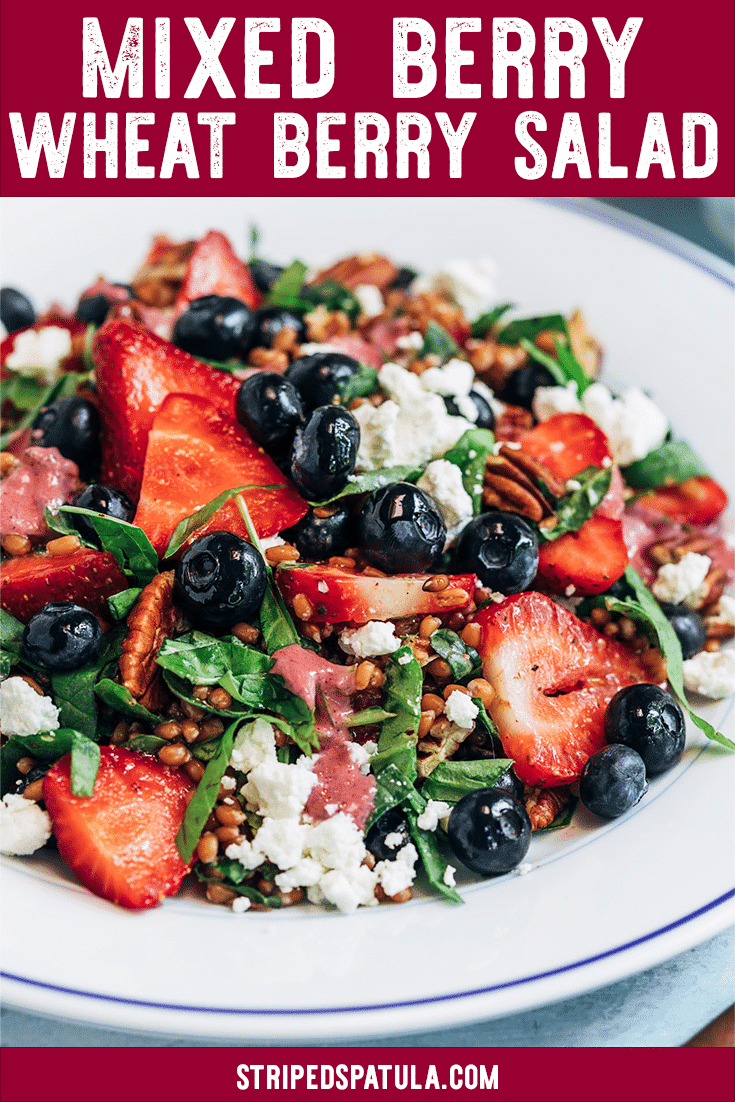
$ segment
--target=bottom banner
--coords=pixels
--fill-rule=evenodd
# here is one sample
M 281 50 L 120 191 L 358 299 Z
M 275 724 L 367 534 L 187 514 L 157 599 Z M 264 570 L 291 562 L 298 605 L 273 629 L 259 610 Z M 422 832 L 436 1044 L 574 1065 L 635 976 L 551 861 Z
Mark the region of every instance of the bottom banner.
M 509 1102 L 732 1102 L 735 1055 L 726 1049 L 526 1049 L 446 1048 L 436 1049 L 388 1048 L 233 1048 L 178 1048 L 6 1049 L 3 1053 L 1 1102 L 222 1102 L 258 1100 L 300 1102 L 318 1097 L 326 1100 L 399 1099 L 442 1095 L 453 1100 L 484 1098 Z

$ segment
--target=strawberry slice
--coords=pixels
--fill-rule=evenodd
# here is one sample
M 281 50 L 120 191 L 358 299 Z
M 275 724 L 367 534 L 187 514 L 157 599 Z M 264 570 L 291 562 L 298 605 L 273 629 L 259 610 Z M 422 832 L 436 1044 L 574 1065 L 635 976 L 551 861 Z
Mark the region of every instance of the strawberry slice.
M 101 762 L 91 798 L 72 795 L 70 779 L 70 754 L 63 757 L 48 770 L 43 783 L 43 795 L 61 855 L 83 884 L 94 893 L 122 906 L 137 909 L 155 906 L 165 897 L 175 894 L 189 868 L 180 857 L 175 842 L 194 785 L 184 774 L 168 769 L 151 756 L 134 753 L 122 747 L 101 747 Z
M 474 619 L 483 627 L 480 647 L 484 674 L 497 693 L 488 710 L 498 728 L 505 754 L 514 760 L 517 775 L 530 785 L 557 785 L 567 783 L 578 777 L 588 757 L 605 744 L 603 725 L 606 705 L 621 687 L 650 680 L 636 653 L 606 637 L 539 592 L 524 592 L 481 610 Z
M 565 481 L 590 466 L 602 466 L 611 459 L 606 436 L 591 418 L 583 414 L 567 413 L 556 415 L 539 424 L 521 438 L 521 450 L 545 465 L 551 471 Z
M 623 535 L 622 521 L 605 516 L 594 515 L 575 532 L 570 532 L 553 541 L 540 544 L 538 575 L 550 589 L 561 594 L 573 587 L 566 595 L 596 595 L 604 592 L 622 576 L 628 564 L 628 551 Z
M 659 488 L 643 495 L 639 500 L 641 505 L 658 512 L 678 523 L 697 525 L 706 524 L 716 519 L 728 504 L 728 497 L 724 489 L 712 478 L 705 476 L 698 476 L 673 485 Z
M 149 436 L 139 502 L 135 522 L 148 536 L 161 557 L 178 522 L 223 492 L 241 486 L 254 486 L 242 492 L 258 535 L 271 536 L 296 523 L 308 510 L 308 506 L 272 461 L 252 439 L 246 429 L 204 398 L 184 395 L 169 395 L 155 415 Z M 197 538 L 212 530 L 228 530 L 248 538 L 247 530 L 235 502 L 231 499 L 196 534 Z
M 275 574 L 278 584 L 287 602 L 292 604 L 297 596 L 306 597 L 314 612 L 309 618 L 315 622 L 337 623 L 350 622 L 361 624 L 373 620 L 386 620 L 448 612 L 467 607 L 478 583 L 475 574 L 449 576 L 449 585 L 444 591 L 432 592 L 424 590 L 427 575 L 395 575 L 382 577 L 351 572 L 342 568 L 319 564 L 300 568 L 281 566 Z
M 0 568 L 1 597 L 0 602 L 4 610 L 25 624 L 48 603 L 54 601 L 72 601 L 102 617 L 109 619 L 107 598 L 128 587 L 127 579 L 112 554 L 89 548 L 80 548 L 69 555 L 53 556 L 47 552 L 6 559 Z
M 233 376 L 202 363 L 133 320 L 120 317 L 106 322 L 96 334 L 93 351 L 96 383 L 102 420 L 102 480 L 127 493 L 136 502 L 141 484 L 148 435 L 157 409 L 169 393 L 196 394 L 216 403 L 229 416 L 234 417 L 235 400 L 240 384 Z
M 219 231 L 209 231 L 196 245 L 189 260 L 187 272 L 174 306 L 178 314 L 189 302 L 202 296 L 212 294 L 237 298 L 253 309 L 258 305 L 260 299 L 249 269 L 236 255 L 228 239 Z

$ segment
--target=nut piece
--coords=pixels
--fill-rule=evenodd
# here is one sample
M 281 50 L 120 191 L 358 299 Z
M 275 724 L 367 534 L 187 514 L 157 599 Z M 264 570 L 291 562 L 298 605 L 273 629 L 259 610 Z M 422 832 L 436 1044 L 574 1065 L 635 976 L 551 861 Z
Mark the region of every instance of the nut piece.
M 443 714 L 435 721 L 427 735 L 417 743 L 417 771 L 423 779 L 429 776 L 439 763 L 452 757 L 460 745 L 467 737 L 471 733 L 471 729 L 462 728 L 451 722 Z
M 565 806 L 570 802 L 571 796 L 570 790 L 566 785 L 552 788 L 534 788 L 526 792 L 525 799 L 525 808 L 531 822 L 531 826 L 534 831 L 543 829 L 551 824 Z
M 136 700 L 140 699 L 152 685 L 159 670 L 155 660 L 164 638 L 173 636 L 178 620 L 178 614 L 173 605 L 173 590 L 174 572 L 158 574 L 142 591 L 128 618 L 128 632 L 123 642 L 120 663 L 122 684 Z
M 502 446 L 498 455 L 489 455 L 486 462 L 482 499 L 484 507 L 514 512 L 537 522 L 553 516 L 553 510 L 539 487 L 539 482 L 543 483 L 554 497 L 561 497 L 565 491 L 564 485 L 542 464 L 528 456 L 523 455 L 517 450 Z
M 349 256 L 337 262 L 330 267 L 319 272 L 313 280 L 313 284 L 321 284 L 333 280 L 342 284 L 352 290 L 362 284 L 371 284 L 383 290 L 395 279 L 399 272 L 398 267 L 388 258 L 380 254 L 368 253 Z

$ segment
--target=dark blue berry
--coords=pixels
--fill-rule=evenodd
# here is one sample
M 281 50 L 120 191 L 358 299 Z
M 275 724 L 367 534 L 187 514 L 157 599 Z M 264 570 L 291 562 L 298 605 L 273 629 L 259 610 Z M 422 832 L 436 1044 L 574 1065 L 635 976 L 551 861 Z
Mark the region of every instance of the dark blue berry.
M 195 541 L 186 551 L 175 567 L 174 599 L 190 616 L 194 622 L 205 630 L 223 631 L 253 615 L 260 607 L 265 591 L 267 578 L 263 558 L 251 544 L 231 532 L 211 532 Z
M 303 561 L 322 561 L 334 556 L 342 555 L 347 548 L 354 544 L 353 534 L 354 522 L 351 512 L 347 509 L 341 509 L 335 505 L 334 511 L 327 516 L 317 516 L 312 508 L 306 516 L 288 532 L 288 541 L 296 547 Z
M 453 807 L 448 820 L 448 835 L 450 844 L 457 858 L 473 871 L 484 877 L 502 874 L 516 867 L 527 854 L 530 844 L 532 827 L 524 806 L 505 790 L 494 787 L 474 791 L 465 796 Z
M 205 359 L 223 362 L 232 358 L 243 357 L 249 346 L 254 326 L 254 314 L 246 304 L 235 298 L 227 296 L 207 295 L 193 300 L 186 311 L 176 321 L 172 337 L 173 343 L 191 354 Z
M 24 328 L 32 326 L 36 320 L 34 308 L 27 296 L 16 289 L 4 286 L 0 291 L 0 319 L 8 332 L 12 333 Z
M 613 744 L 604 747 L 591 756 L 585 764 L 579 781 L 579 795 L 584 806 L 600 817 L 610 819 L 619 817 L 638 803 L 647 789 L 645 765 L 640 755 L 634 749 L 622 744 Z
M 517 515 L 506 512 L 494 512 L 483 514 L 471 521 L 462 532 L 455 556 L 455 563 L 458 569 L 477 573 L 483 585 L 505 594 L 520 592 L 526 589 L 535 578 L 538 567 L 538 540 L 536 534 L 527 522 Z
M 89 324 L 99 326 L 103 324 L 114 301 L 102 293 L 83 297 L 79 301 L 76 308 L 76 316 Z
M 49 671 L 56 672 L 76 669 L 89 663 L 97 656 L 102 639 L 102 633 L 98 620 L 92 612 L 71 602 L 53 602 L 48 604 L 30 620 L 23 633 L 22 646 L 23 655 L 32 663 Z
M 663 612 L 669 621 L 680 642 L 683 660 L 687 660 L 703 649 L 706 639 L 706 629 L 702 617 L 696 612 L 683 605 L 677 605 L 666 602 L 659 602 Z
M 478 416 L 473 420 L 476 427 L 493 430 L 495 426 L 495 418 L 492 408 L 484 396 L 477 391 L 471 390 L 467 396 L 474 405 Z M 449 414 L 453 416 L 466 416 L 454 397 L 446 396 L 443 401 Z
M 523 784 L 512 766 L 495 782 L 494 787 L 507 792 L 511 795 L 523 806 L 525 806 L 524 801 L 525 792 Z
M 375 857 L 376 861 L 390 861 L 395 860 L 401 850 L 411 842 L 410 828 L 405 812 L 399 807 L 395 807 L 382 814 L 369 829 L 365 836 L 365 847 Z M 392 845 L 386 845 L 386 838 L 392 836 L 399 836 L 390 838 Z
M 270 348 L 276 335 L 283 329 L 287 328 L 295 331 L 297 343 L 302 343 L 306 338 L 306 327 L 304 322 L 297 314 L 277 306 L 265 306 L 257 309 L 253 315 L 253 328 L 249 335 L 248 349 L 256 347 Z
M 284 272 L 284 268 L 261 260 L 250 260 L 249 265 L 250 271 L 256 286 L 263 294 L 268 293 L 276 282 Z
M 434 501 L 428 494 L 408 482 L 396 482 L 374 491 L 364 504 L 359 519 L 359 545 L 371 563 L 387 573 L 420 573 L 428 570 L 443 550 L 447 532 L 444 522 Z
M 296 430 L 304 420 L 304 410 L 298 390 L 283 376 L 274 372 L 263 371 L 251 376 L 242 383 L 236 399 L 236 415 L 239 422 L 247 428 L 253 439 L 271 455 L 283 455 L 291 446 Z
M 292 480 L 301 494 L 309 500 L 318 501 L 331 497 L 346 486 L 350 475 L 354 470 L 360 439 L 360 430 L 357 420 L 348 410 L 336 405 L 325 405 L 314 410 L 305 425 L 297 430 L 291 454 L 290 472 Z
M 74 505 L 116 519 L 132 523 L 135 512 L 135 507 L 129 496 L 122 491 L 104 484 L 93 482 L 84 487 L 74 499 Z M 67 517 L 87 542 L 97 543 L 98 539 L 91 523 L 85 516 L 71 514 Z
M 360 363 L 351 356 L 338 352 L 324 352 L 298 358 L 290 365 L 285 374 L 300 393 L 305 409 L 310 410 L 320 406 L 330 404 L 340 396 L 340 387 L 360 369 Z
M 83 478 L 87 478 L 99 466 L 100 456 L 100 418 L 97 408 L 88 400 L 77 396 L 58 400 L 41 409 L 33 423 L 31 444 L 49 448 L 55 446 L 64 457 L 76 463 Z
M 388 285 L 386 289 L 401 290 L 407 289 L 415 279 L 418 273 L 413 269 L 406 267 L 401 267 L 392 281 Z
M 530 410 L 535 392 L 540 387 L 556 386 L 556 381 L 547 368 L 535 362 L 531 362 L 513 371 L 509 376 L 499 396 L 504 402 Z
M 682 755 L 686 737 L 684 716 L 678 704 L 671 695 L 656 685 L 642 683 L 623 688 L 614 695 L 605 712 L 604 729 L 606 740 L 612 744 L 623 744 L 635 750 L 643 759 L 647 776 L 654 776 L 671 768 Z

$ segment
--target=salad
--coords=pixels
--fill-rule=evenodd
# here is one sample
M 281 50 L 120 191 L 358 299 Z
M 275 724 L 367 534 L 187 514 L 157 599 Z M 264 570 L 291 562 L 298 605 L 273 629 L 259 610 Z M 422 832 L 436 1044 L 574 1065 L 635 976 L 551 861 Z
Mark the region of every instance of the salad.
M 726 589 L 735 574 L 734 550 L 718 526 L 727 496 L 649 396 L 636 388 L 617 395 L 601 382 L 602 349 L 579 313 L 529 318 L 494 300 L 488 264 L 457 262 L 426 276 L 376 254 L 350 256 L 317 273 L 298 260 L 283 269 L 253 254 L 245 264 L 222 234 L 212 231 L 196 242 L 157 238 L 129 285 L 99 279 L 82 293 L 74 312 L 55 306 L 39 318 L 21 291 L 2 291 L 3 440 L 0 494 L 3 657 L 0 687 L 2 852 L 21 856 L 52 845 L 88 889 L 124 907 L 147 908 L 176 893 L 190 871 L 210 901 L 243 913 L 312 901 L 343 910 L 409 900 L 417 875 L 455 904 L 458 865 L 484 878 L 527 869 L 533 831 L 564 828 L 579 801 L 602 820 L 624 815 L 684 752 L 686 713 L 711 740 L 735 747 L 690 709 L 687 692 L 719 699 L 735 691 L 735 602 Z

